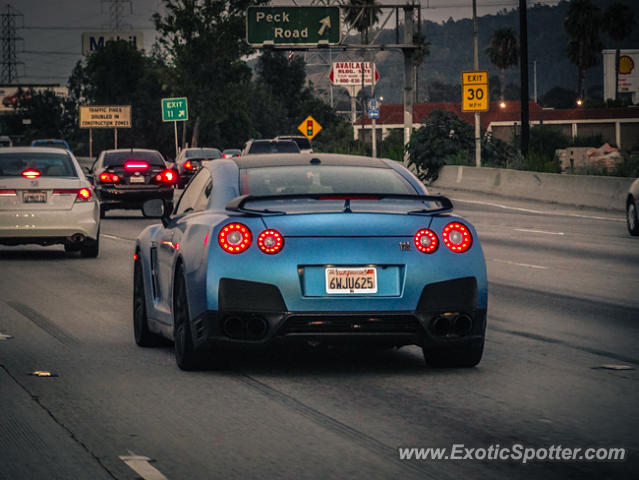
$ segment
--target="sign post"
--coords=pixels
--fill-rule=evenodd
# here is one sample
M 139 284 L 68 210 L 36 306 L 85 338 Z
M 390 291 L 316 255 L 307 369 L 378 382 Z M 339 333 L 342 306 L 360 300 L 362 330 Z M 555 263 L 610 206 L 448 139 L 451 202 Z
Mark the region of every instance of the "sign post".
M 298 47 L 316 47 L 320 45 L 338 45 L 341 39 L 340 10 L 338 6 L 304 7 L 288 6 L 266 7 L 248 7 L 246 18 L 246 43 L 255 47 L 263 47 L 268 45 Z
M 298 126 L 298 130 L 308 139 L 311 140 L 322 130 L 322 126 L 310 115 Z
M 89 155 L 92 159 L 92 143 L 93 145 L 92 132 L 92 128 L 114 128 L 114 148 L 117 149 L 117 128 L 131 128 L 131 105 L 92 106 L 85 105 L 80 106 L 79 128 L 89 128 Z
M 186 97 L 178 97 L 176 98 L 164 98 L 161 100 L 162 110 L 162 118 L 163 122 L 173 121 L 174 125 L 175 148 L 176 152 L 176 159 L 179 154 L 178 138 L 177 131 L 177 121 L 188 121 L 188 102 Z

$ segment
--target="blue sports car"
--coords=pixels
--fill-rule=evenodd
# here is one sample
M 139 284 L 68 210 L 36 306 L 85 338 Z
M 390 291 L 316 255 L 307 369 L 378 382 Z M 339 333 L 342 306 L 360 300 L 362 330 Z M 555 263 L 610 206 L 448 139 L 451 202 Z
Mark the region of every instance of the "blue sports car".
M 216 160 L 200 168 L 171 213 L 162 200 L 149 200 L 144 206 L 147 215 L 162 215 L 162 223 L 147 227 L 137 239 L 134 256 L 134 332 L 137 345 L 154 346 L 164 337 L 174 341 L 176 361 L 182 370 L 199 368 L 205 356 L 210 363 L 226 347 L 265 346 L 277 341 L 295 340 L 330 343 L 346 342 L 383 347 L 421 345 L 427 364 L 438 367 L 474 367 L 482 358 L 486 323 L 487 285 L 484 258 L 476 231 L 466 220 L 451 214 L 452 204 L 446 197 L 429 195 L 425 187 L 413 174 L 395 161 L 354 156 L 315 154 L 254 155 Z

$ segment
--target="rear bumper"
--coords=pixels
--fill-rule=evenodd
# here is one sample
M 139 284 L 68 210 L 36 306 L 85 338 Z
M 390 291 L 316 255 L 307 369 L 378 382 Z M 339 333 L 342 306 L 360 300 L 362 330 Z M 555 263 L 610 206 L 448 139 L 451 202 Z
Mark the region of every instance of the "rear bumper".
M 99 226 L 99 206 L 97 202 L 88 202 L 86 203 L 75 203 L 71 210 L 6 210 L 0 211 L 0 244 L 39 243 L 62 243 L 65 238 L 80 234 L 93 239 L 97 238 Z
M 123 188 L 119 189 L 115 188 L 103 188 L 105 187 L 96 188 L 96 192 L 104 209 L 115 208 L 140 208 L 145 201 L 152 199 L 164 199 L 170 202 L 173 198 L 174 190 L 174 186 L 159 186 L 156 188 Z
M 484 337 L 486 323 L 486 309 L 477 308 L 477 280 L 471 276 L 425 286 L 416 309 L 411 311 L 328 311 L 296 312 L 287 311 L 279 291 L 275 285 L 227 279 L 222 279 L 219 287 L 219 311 L 206 311 L 193 322 L 193 336 L 197 346 L 204 348 L 218 345 L 263 347 L 278 341 L 316 341 L 333 344 L 340 343 L 370 344 L 384 346 L 399 346 L 415 344 L 424 347 L 432 347 L 464 343 Z

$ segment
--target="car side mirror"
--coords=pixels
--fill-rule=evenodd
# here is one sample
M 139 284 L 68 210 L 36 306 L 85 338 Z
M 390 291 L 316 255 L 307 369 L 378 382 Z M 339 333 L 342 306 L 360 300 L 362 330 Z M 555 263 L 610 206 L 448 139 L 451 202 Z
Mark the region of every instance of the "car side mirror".
M 164 227 L 167 227 L 170 222 L 170 216 L 171 212 L 166 201 L 162 199 L 152 199 L 144 202 L 142 206 L 142 211 L 145 216 L 155 218 L 160 218 Z

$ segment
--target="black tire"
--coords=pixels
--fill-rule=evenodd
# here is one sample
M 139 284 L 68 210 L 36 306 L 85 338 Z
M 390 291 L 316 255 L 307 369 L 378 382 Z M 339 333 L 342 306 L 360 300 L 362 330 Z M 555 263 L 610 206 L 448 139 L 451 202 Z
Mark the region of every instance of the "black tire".
M 70 253 L 74 252 L 78 250 L 78 246 L 76 244 L 72 243 L 64 243 L 64 248 L 65 252 Z
M 149 330 L 148 325 L 145 297 L 144 281 L 141 263 L 139 259 L 135 261 L 134 268 L 133 295 L 133 326 L 135 342 L 139 347 L 154 347 L 162 344 L 162 338 Z
M 200 369 L 204 362 L 204 356 L 203 352 L 197 351 L 194 346 L 192 338 L 190 320 L 186 290 L 186 284 L 184 272 L 182 265 L 179 265 L 176 273 L 174 285 L 173 315 L 174 325 L 174 339 L 176 363 L 181 370 L 190 371 Z
M 99 228 L 95 239 L 86 238 L 80 246 L 80 251 L 81 257 L 86 258 L 96 258 L 99 253 L 99 238 L 100 234 Z
M 629 201 L 627 205 L 626 212 L 626 220 L 628 232 L 633 236 L 639 236 L 639 217 L 636 206 L 633 201 Z
M 432 367 L 439 368 L 452 368 L 457 367 L 468 368 L 476 366 L 481 360 L 483 354 L 484 344 L 484 337 L 480 340 L 475 340 L 465 344 L 452 347 L 440 348 L 423 349 L 423 353 L 426 363 Z

